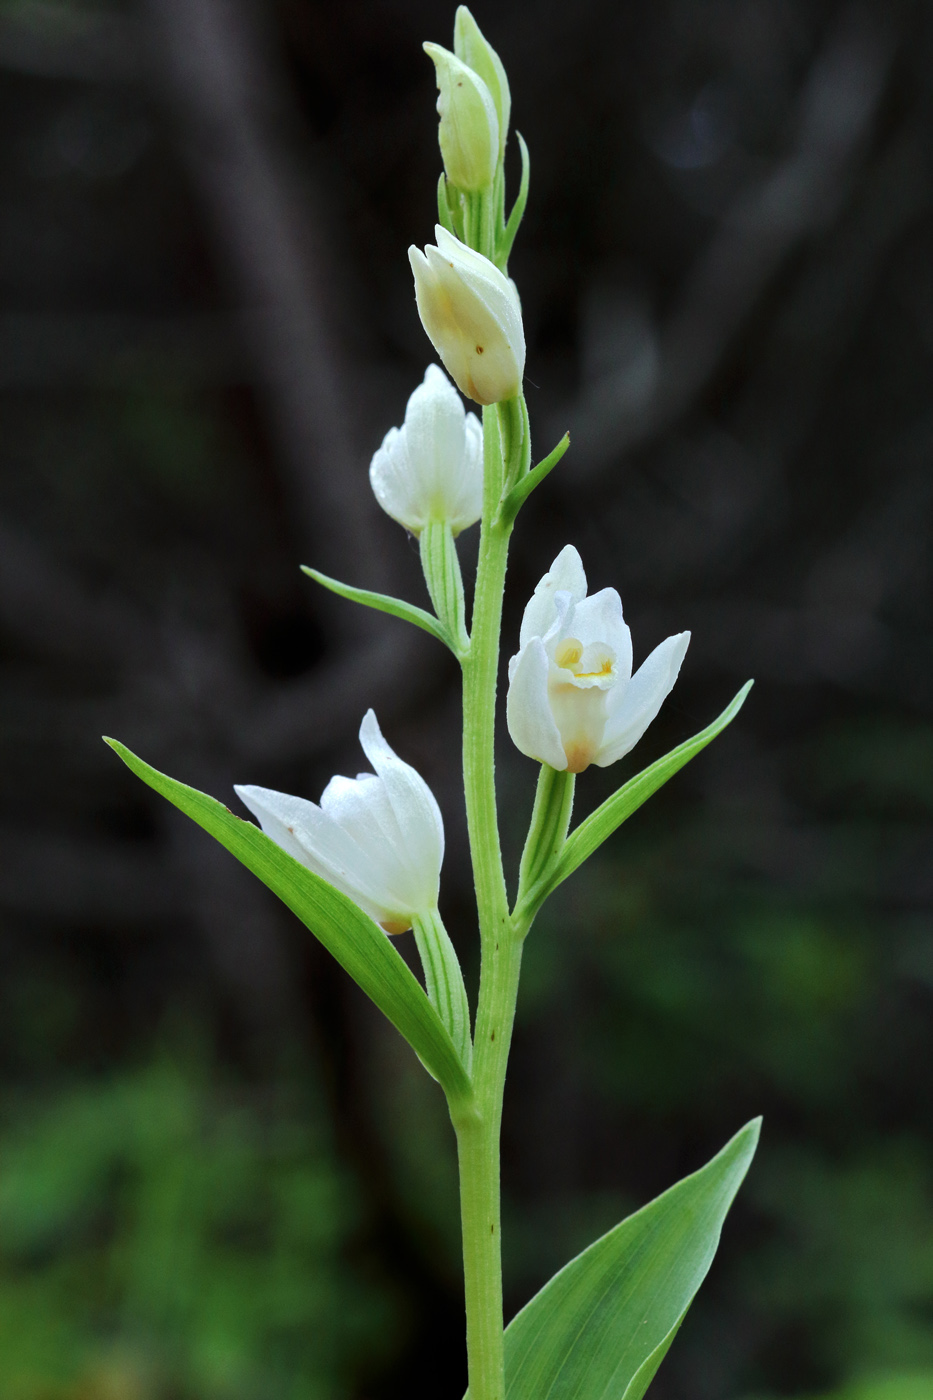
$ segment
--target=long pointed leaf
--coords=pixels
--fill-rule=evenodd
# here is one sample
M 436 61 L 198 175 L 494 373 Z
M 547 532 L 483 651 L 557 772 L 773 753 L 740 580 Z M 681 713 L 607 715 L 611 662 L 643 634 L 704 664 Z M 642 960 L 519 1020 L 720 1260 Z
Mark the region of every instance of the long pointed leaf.
M 433 615 L 426 610 L 398 598 L 345 584 L 308 566 L 301 566 L 302 572 L 333 593 L 348 600 L 394 616 L 406 621 L 429 633 L 457 654 L 457 649 L 446 627 Z
M 569 431 L 565 433 L 553 450 L 511 489 L 500 507 L 499 518 L 505 522 L 513 521 L 521 507 L 529 496 L 562 459 L 570 444 Z
M 751 1162 L 759 1137 L 760 1119 L 747 1124 L 704 1168 L 685 1178 L 590 1246 L 555 1275 L 512 1321 L 506 1331 L 506 1400 L 641 1400 L 708 1271 L 718 1245 L 723 1221 Z
M 741 708 L 754 682 L 748 681 L 721 714 L 707 727 L 671 751 L 634 777 L 603 803 L 571 833 L 555 866 L 549 885 L 551 891 L 575 870 L 630 816 L 652 795 L 716 737 L 735 717 Z
M 114 739 L 105 740 L 134 773 L 201 826 L 263 881 L 302 921 L 370 997 L 409 1043 L 451 1098 L 463 1098 L 471 1093 L 470 1081 L 448 1033 L 423 990 L 387 936 L 351 900 L 293 858 L 254 825 L 239 818 L 218 801 L 155 770 Z

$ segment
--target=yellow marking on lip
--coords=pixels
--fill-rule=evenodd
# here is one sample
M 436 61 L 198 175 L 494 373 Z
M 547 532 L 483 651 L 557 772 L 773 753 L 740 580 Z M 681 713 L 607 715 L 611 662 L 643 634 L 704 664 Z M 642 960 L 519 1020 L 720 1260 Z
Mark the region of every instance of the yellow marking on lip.
M 586 672 L 578 672 L 574 674 L 580 679 L 596 678 L 611 674 L 612 668 L 612 661 L 606 657 L 598 671 Z

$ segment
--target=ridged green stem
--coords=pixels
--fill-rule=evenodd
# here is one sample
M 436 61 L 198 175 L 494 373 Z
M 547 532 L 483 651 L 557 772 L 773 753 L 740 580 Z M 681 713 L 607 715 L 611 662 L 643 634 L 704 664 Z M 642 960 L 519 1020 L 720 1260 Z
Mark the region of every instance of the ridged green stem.
M 464 733 L 463 756 L 467 817 L 481 937 L 481 971 L 473 1056 L 474 1112 L 456 1122 L 459 1155 L 470 1400 L 505 1400 L 500 1223 L 500 1130 L 504 1083 L 515 1012 L 522 946 L 512 927 L 499 843 L 494 770 L 495 711 L 502 604 L 511 522 L 498 521 L 503 484 L 511 464 L 502 462 L 498 408 L 484 408 L 484 501 L 469 654 L 464 661 Z

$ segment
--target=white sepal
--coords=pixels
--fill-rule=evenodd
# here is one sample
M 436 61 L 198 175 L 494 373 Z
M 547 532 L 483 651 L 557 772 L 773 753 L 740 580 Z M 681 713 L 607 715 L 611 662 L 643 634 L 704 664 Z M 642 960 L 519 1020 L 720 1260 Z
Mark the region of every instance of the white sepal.
M 442 227 L 436 224 L 437 246 L 428 244 L 423 252 L 413 245 L 408 251 L 414 277 L 418 311 L 425 329 L 446 368 L 461 392 L 483 406 L 514 398 L 521 392 L 525 358 L 525 343 L 520 304 L 515 286 L 483 255 L 470 248 Z

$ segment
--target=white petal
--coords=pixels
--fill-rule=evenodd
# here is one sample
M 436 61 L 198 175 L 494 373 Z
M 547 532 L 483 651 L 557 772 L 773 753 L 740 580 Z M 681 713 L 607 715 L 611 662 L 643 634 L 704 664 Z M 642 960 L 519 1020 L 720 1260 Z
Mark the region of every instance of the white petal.
M 364 717 L 360 730 L 360 743 L 385 787 L 399 831 L 407 865 L 411 871 L 420 897 L 414 909 L 424 908 L 436 903 L 444 848 L 443 822 L 438 805 L 428 786 L 415 769 L 398 758 L 381 734 L 374 712 L 370 709 Z
M 586 597 L 586 579 L 579 553 L 572 545 L 567 545 L 554 560 L 550 568 L 537 585 L 523 615 L 520 633 L 520 649 L 534 636 L 545 636 L 555 620 L 556 612 L 554 597 L 558 591 L 568 591 L 574 604 Z
M 455 494 L 463 457 L 465 411 L 459 395 L 439 367 L 432 365 L 427 370 L 423 383 L 410 397 L 406 409 L 404 431 L 413 480 L 413 488 L 426 518 L 449 519 L 448 500 Z
M 352 779 L 337 775 L 329 782 L 321 798 L 321 810 L 359 847 L 359 866 L 365 876 L 368 886 L 380 892 L 380 897 L 399 907 L 410 907 L 410 888 L 412 884 L 397 822 L 382 780 L 370 773 Z
M 633 748 L 657 714 L 663 702 L 675 683 L 690 640 L 690 632 L 685 632 L 668 638 L 653 651 L 634 675 L 625 690 L 609 692 L 609 711 L 601 747 L 593 761 L 599 766 L 605 767 L 621 758 Z M 613 705 L 615 694 L 619 692 L 619 700 Z
M 548 694 L 549 661 L 543 644 L 539 637 L 533 637 L 510 664 L 510 682 L 507 700 L 507 724 L 511 738 L 521 752 L 563 772 L 567 763 L 557 725 L 552 714 Z
M 616 655 L 616 671 L 624 684 L 630 679 L 632 668 L 632 647 L 630 630 L 624 621 L 621 601 L 616 590 L 607 587 L 575 604 L 572 621 L 567 624 L 572 630 L 572 634 L 586 647 L 594 643 L 602 643 L 612 648 Z
M 463 285 L 482 303 L 506 340 L 517 365 L 517 375 L 519 384 L 523 376 L 526 350 L 520 300 L 514 282 L 499 271 L 491 261 L 477 251 L 468 247 L 440 225 L 435 225 L 437 250 L 446 268 L 452 263 L 457 276 Z M 424 251 L 431 260 L 430 244 Z
M 373 866 L 355 841 L 334 822 L 314 803 L 301 798 L 256 786 L 238 784 L 234 791 L 258 820 L 264 832 L 288 853 L 353 899 L 378 923 L 402 913 L 382 898 L 384 893 L 372 878 Z

